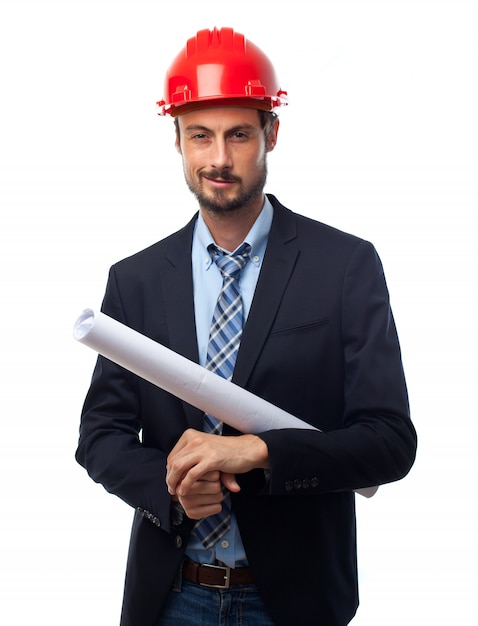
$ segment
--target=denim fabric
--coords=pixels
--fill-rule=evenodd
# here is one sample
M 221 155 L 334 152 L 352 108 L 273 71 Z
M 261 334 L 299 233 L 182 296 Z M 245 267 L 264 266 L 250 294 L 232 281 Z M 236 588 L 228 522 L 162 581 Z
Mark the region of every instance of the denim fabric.
M 180 591 L 172 590 L 157 622 L 155 626 L 275 626 L 265 607 L 254 584 L 233 585 L 227 590 L 218 590 L 204 587 L 183 580 Z

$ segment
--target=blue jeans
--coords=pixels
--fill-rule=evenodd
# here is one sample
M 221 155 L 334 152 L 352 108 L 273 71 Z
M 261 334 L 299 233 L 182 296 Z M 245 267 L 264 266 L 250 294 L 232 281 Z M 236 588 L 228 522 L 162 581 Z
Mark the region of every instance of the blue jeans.
M 182 581 L 180 590 L 172 590 L 155 626 L 275 626 L 264 605 L 254 584 L 232 585 L 228 590 L 206 588 L 188 581 Z

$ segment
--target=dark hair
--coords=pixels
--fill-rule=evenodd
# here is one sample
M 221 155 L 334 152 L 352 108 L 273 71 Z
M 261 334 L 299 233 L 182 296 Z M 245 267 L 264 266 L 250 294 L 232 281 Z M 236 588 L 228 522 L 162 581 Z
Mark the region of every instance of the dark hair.
M 275 123 L 278 118 L 278 116 L 274 111 L 270 111 L 258 110 L 262 129 L 264 130 L 266 140 L 268 139 L 269 135 L 273 129 Z

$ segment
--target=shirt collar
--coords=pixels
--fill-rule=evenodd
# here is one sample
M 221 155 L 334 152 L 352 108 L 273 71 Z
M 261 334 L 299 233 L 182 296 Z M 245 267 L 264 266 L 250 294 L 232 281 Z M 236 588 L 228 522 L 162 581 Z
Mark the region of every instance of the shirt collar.
M 266 195 L 264 204 L 262 209 L 249 232 L 242 243 L 246 242 L 251 246 L 250 261 L 258 267 L 261 265 L 262 259 L 265 253 L 273 216 L 273 208 Z M 201 256 L 206 270 L 212 265 L 212 260 L 208 250 L 210 244 L 216 245 L 212 236 L 200 212 L 199 213 L 195 229 L 194 237 L 199 248 Z

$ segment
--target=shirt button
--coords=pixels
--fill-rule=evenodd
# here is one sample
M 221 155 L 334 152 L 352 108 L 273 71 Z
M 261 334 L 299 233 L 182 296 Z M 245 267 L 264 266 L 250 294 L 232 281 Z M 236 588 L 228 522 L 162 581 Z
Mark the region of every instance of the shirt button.
M 259 263 L 259 256 L 256 255 L 252 257 L 253 262 L 257 263 L 258 261 Z
M 227 549 L 229 546 L 229 542 L 227 540 L 223 540 L 222 542 L 221 540 L 221 546 L 223 549 Z

